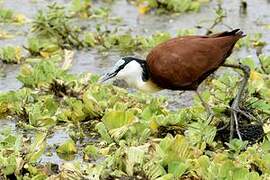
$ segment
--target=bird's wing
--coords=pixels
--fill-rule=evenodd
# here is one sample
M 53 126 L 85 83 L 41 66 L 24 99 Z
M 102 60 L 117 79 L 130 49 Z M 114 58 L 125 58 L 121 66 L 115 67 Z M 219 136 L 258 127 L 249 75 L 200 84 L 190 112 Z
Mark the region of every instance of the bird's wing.
M 163 88 L 174 89 L 180 89 L 186 87 L 192 89 L 196 89 L 200 82 L 219 67 L 231 53 L 232 49 L 234 45 L 241 37 L 237 35 L 224 35 L 220 32 L 221 36 L 190 36 L 175 38 L 168 41 L 159 45 L 152 50 L 147 57 L 147 62 L 151 76 L 151 80 L 159 86 Z

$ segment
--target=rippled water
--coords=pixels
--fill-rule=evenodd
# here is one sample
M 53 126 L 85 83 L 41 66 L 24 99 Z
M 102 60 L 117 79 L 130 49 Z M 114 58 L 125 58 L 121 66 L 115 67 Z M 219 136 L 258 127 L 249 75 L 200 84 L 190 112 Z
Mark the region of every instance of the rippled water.
M 203 6 L 200 13 L 187 13 L 180 15 L 175 15 L 171 16 L 165 15 L 157 16 L 153 14 L 145 15 L 139 15 L 137 9 L 133 6 L 128 4 L 126 0 L 117 0 L 112 5 L 112 16 L 118 16 L 123 18 L 123 22 L 122 29 L 131 29 L 134 34 L 143 34 L 148 35 L 158 31 L 166 31 L 175 34 L 178 29 L 194 28 L 199 25 L 205 27 L 209 27 L 215 17 L 214 8 L 218 5 L 213 1 L 207 5 Z M 232 0 L 224 0 L 223 6 L 227 12 L 227 16 L 224 20 L 224 24 L 234 28 L 241 28 L 247 34 L 251 34 L 261 32 L 265 41 L 270 42 L 270 29 L 265 27 L 265 24 L 270 23 L 270 2 L 266 0 L 247 0 L 248 6 L 246 15 L 239 15 L 240 1 Z M 88 72 L 102 74 L 109 68 L 122 56 L 116 52 L 108 52 L 106 56 L 101 54 L 95 50 L 82 50 L 76 52 L 74 58 L 73 66 L 70 71 L 74 73 Z M 5 0 L 3 6 L 14 10 L 25 15 L 30 21 L 39 9 L 45 8 L 48 3 L 54 2 L 65 3 L 70 1 L 64 0 L 55 1 L 51 0 L 40 0 L 35 3 L 30 0 L 24 0 L 22 5 L 22 0 Z M 6 65 L 0 64 L 0 68 L 6 76 L 0 78 L 0 91 L 6 91 L 18 89 L 22 85 L 16 79 L 19 69 L 19 65 Z M 0 46 L 4 46 L 9 44 L 14 45 L 23 45 L 26 41 L 26 36 L 29 30 L 29 23 L 22 26 L 0 24 L 1 29 L 16 35 L 13 39 L 0 40 Z M 169 108 L 174 109 L 191 105 L 194 93 L 192 92 L 187 92 L 180 96 L 178 92 L 164 90 L 156 95 L 168 96 Z M 65 131 L 60 129 L 51 137 L 46 142 L 50 145 L 60 144 L 69 137 Z M 45 155 L 41 158 L 41 162 L 46 162 L 61 163 L 62 161 L 53 150 L 53 154 L 49 156 Z M 242 49 L 240 52 L 236 52 L 231 56 L 243 57 L 252 56 L 256 59 L 255 50 L 250 52 Z M 15 121 L 5 120 L 0 120 L 0 127 L 10 127 L 16 130 Z M 215 29 L 220 31 L 229 30 L 225 25 L 219 25 Z M 77 23 L 81 23 L 89 28 L 92 22 L 83 21 Z M 270 44 L 263 49 L 264 53 L 270 53 Z M 199 29 L 197 34 L 205 34 L 205 29 Z M 82 157 L 74 157 L 77 159 Z

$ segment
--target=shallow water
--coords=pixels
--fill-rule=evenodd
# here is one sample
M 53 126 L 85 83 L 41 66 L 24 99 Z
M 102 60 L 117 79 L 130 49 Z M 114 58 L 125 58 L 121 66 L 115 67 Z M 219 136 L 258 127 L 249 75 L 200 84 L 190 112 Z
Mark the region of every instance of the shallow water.
M 166 15 L 156 16 L 155 14 L 143 15 L 139 15 L 137 9 L 125 0 L 118 0 L 112 4 L 112 16 L 117 16 L 123 18 L 123 25 L 120 27 L 124 29 L 126 28 L 131 29 L 133 33 L 147 35 L 159 31 L 166 31 L 176 35 L 177 30 L 182 29 L 193 28 L 198 25 L 206 27 L 208 28 L 215 16 L 214 9 L 217 4 L 213 0 L 208 6 L 207 4 L 203 6 L 200 13 L 185 13 L 181 15 L 176 15 L 170 16 Z M 270 7 L 270 3 L 266 0 L 261 0 L 259 4 L 254 0 L 249 0 L 248 5 L 247 14 L 239 16 L 239 1 L 231 0 L 224 0 L 223 6 L 227 11 L 227 16 L 224 20 L 224 24 L 234 28 L 240 28 L 248 34 L 259 32 L 263 34 L 264 40 L 269 41 L 270 37 L 269 29 L 265 28 L 264 25 L 270 22 L 270 15 L 269 11 Z M 119 59 L 121 55 L 115 52 L 108 52 L 106 56 L 102 55 L 95 50 L 84 50 L 75 52 L 74 65 L 71 70 L 72 73 L 88 72 L 101 74 L 109 68 Z M 16 12 L 24 14 L 30 21 L 34 16 L 38 10 L 44 8 L 48 3 L 55 2 L 61 3 L 69 1 L 61 0 L 62 1 L 42 0 L 35 3 L 30 0 L 25 0 L 22 7 L 20 0 L 14 0 L 10 1 L 4 1 L 3 6 L 15 10 Z M 9 32 L 20 33 L 15 38 L 0 40 L 0 46 L 4 46 L 8 44 L 17 45 L 21 45 L 25 44 L 26 38 L 25 34 L 29 31 L 29 24 L 21 26 L 0 24 L 0 28 L 1 28 Z M 18 72 L 18 66 L 11 65 L 7 65 L 5 69 L 6 77 L 1 79 L 0 91 L 5 91 L 19 88 L 20 84 L 16 80 L 16 75 Z M 255 50 L 252 52 L 242 51 L 238 53 L 234 53 L 233 56 L 244 57 L 250 55 L 255 57 Z M 228 28 L 222 25 L 218 25 L 215 30 L 218 31 L 228 30 Z M 270 53 L 270 44 L 263 49 L 264 53 Z M 198 29 L 198 34 L 204 34 L 206 30 L 202 29 Z
M 128 4 L 126 0 L 117 0 L 112 5 L 112 16 L 118 16 L 123 18 L 122 29 L 131 29 L 133 33 L 148 35 L 158 31 L 166 31 L 175 34 L 178 29 L 182 29 L 193 28 L 198 25 L 205 27 L 209 27 L 215 17 L 214 9 L 217 5 L 215 1 L 203 6 L 200 13 L 187 13 L 180 15 L 175 15 L 171 16 L 165 15 L 157 16 L 153 14 L 145 15 L 139 15 L 137 9 L 133 6 Z M 224 24 L 234 28 L 241 28 L 245 33 L 250 34 L 258 32 L 262 33 L 265 41 L 270 42 L 270 35 L 269 30 L 264 25 L 270 22 L 270 2 L 266 0 L 248 0 L 247 14 L 239 16 L 240 1 L 230 0 L 224 0 L 223 6 L 227 11 L 227 16 L 224 20 Z M 73 73 L 89 72 L 98 74 L 102 74 L 114 64 L 120 57 L 120 53 L 114 52 L 109 52 L 104 55 L 95 50 L 83 50 L 75 52 L 73 65 L 70 71 Z M 70 2 L 66 0 L 57 1 L 49 0 L 40 0 L 35 3 L 30 0 L 24 0 L 22 5 L 22 0 L 5 0 L 3 6 L 14 10 L 25 15 L 30 21 L 39 9 L 45 8 L 48 3 L 55 2 Z M 49 162 L 60 164 L 65 161 L 57 156 L 54 146 L 61 144 L 69 137 L 63 129 L 58 129 L 47 141 L 48 145 L 53 148 L 48 150 L 51 154 L 42 156 L 40 160 L 42 163 Z M 16 45 L 24 45 L 26 41 L 26 35 L 29 30 L 29 23 L 22 26 L 12 25 L 0 24 L 1 29 L 16 35 L 16 37 L 10 39 L 0 40 L 0 46 L 4 46 L 9 44 Z M 191 106 L 194 92 L 186 92 L 180 96 L 178 92 L 164 90 L 156 94 L 168 97 L 169 108 L 174 110 L 182 107 Z M 5 76 L 0 78 L 0 91 L 7 91 L 20 88 L 21 84 L 16 79 L 19 69 L 19 65 L 5 65 L 3 69 Z M 255 50 L 250 51 L 244 50 L 235 53 L 231 56 L 242 58 L 240 57 L 252 56 L 256 58 Z M 0 120 L 0 129 L 10 126 L 14 130 L 16 130 L 15 121 L 5 120 Z M 225 25 L 218 25 L 215 30 L 220 31 L 229 30 Z M 263 49 L 263 53 L 270 53 L 270 44 Z M 82 23 L 89 28 L 92 23 L 83 21 Z M 206 29 L 198 29 L 198 34 L 204 34 Z M 75 160 L 82 159 L 81 155 L 76 155 Z

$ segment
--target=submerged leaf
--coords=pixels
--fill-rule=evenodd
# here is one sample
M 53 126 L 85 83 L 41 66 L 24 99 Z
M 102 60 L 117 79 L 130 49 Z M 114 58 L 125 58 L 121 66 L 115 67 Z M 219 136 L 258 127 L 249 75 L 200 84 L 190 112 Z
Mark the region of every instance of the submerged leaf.
M 57 153 L 62 154 L 75 154 L 77 151 L 77 149 L 75 144 L 73 140 L 71 139 L 70 139 L 66 141 L 61 145 L 57 148 Z

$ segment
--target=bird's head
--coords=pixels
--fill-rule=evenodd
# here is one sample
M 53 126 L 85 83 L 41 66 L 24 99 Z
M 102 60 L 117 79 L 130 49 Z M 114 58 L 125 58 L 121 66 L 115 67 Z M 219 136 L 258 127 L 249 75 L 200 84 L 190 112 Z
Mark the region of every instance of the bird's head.
M 147 68 L 146 62 L 147 61 L 132 57 L 124 57 L 117 61 L 116 63 L 110 71 L 104 75 L 99 79 L 99 82 L 104 82 L 110 79 L 120 79 L 125 80 L 130 87 L 137 87 L 137 83 L 140 81 L 147 81 L 149 78 L 149 76 Z

